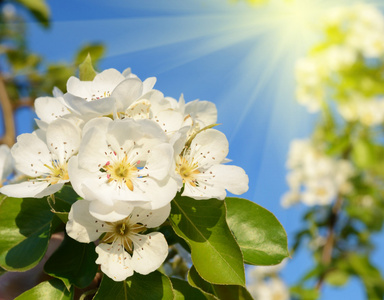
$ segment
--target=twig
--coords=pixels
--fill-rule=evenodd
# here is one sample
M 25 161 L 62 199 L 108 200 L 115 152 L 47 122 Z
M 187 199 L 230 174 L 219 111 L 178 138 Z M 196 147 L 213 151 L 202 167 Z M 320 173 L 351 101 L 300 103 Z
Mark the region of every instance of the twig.
M 0 73 L 0 103 L 2 108 L 3 120 L 4 118 L 5 133 L 1 140 L 0 139 L 0 143 L 5 144 L 7 144 L 10 148 L 15 142 L 15 126 L 12 105 L 8 96 L 4 82 L 3 78 Z

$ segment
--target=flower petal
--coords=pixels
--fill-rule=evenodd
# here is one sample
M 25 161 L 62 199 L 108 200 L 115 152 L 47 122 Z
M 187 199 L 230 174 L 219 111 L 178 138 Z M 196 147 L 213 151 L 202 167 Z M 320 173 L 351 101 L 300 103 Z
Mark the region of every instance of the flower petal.
M 28 197 L 32 197 L 39 198 L 53 194 L 61 189 L 64 183 L 60 183 L 49 186 L 49 183 L 46 181 L 35 181 L 31 180 L 15 184 L 9 184 L 4 186 L 0 188 L 0 192 L 8 196 L 21 198 Z
M 140 223 L 144 225 L 145 227 L 150 228 L 154 228 L 159 226 L 165 222 L 168 217 L 170 213 L 171 207 L 170 203 L 159 209 L 153 210 L 149 210 L 138 207 L 135 207 L 131 214 L 130 221 L 133 223 Z
M 118 85 L 113 91 L 111 95 L 115 100 L 116 98 L 116 103 L 118 111 L 124 111 L 136 100 L 140 98 L 143 92 L 143 84 L 140 79 L 136 78 L 127 78 Z
M 173 162 L 173 147 L 169 144 L 164 143 L 155 147 L 151 150 L 146 163 L 145 167 L 139 171 L 139 175 L 144 176 L 148 176 L 160 180 L 164 179 L 169 174 L 171 166 Z
M 189 114 L 192 118 L 202 122 L 206 126 L 217 123 L 217 109 L 214 103 L 207 101 L 203 101 L 195 100 L 190 102 L 185 105 L 185 115 Z
M 45 121 L 43 122 L 49 123 L 71 112 L 68 109 L 64 104 L 64 100 L 62 98 L 48 97 L 40 97 L 35 100 L 34 104 L 36 113 L 40 120 Z
M 15 161 L 15 165 L 16 169 L 25 174 L 32 177 L 36 177 L 46 173 L 50 170 L 44 165 L 51 166 L 51 156 L 48 148 L 46 144 L 35 134 L 23 134 L 18 136 L 16 144 L 12 147 L 11 152 L 13 157 Z
M 99 201 L 91 201 L 89 207 L 89 213 L 97 219 L 109 222 L 115 222 L 123 219 L 130 215 L 134 207 L 130 202 L 124 201 L 114 201 L 114 203 L 111 207 Z
M 102 272 L 115 281 L 123 281 L 128 277 L 133 275 L 133 269 L 131 265 L 131 257 L 124 249 L 122 245 L 117 243 L 109 244 L 102 243 L 97 246 L 95 250 L 99 256 L 96 261 L 96 263 L 101 265 Z
M 66 163 L 69 158 L 77 153 L 80 145 L 81 137 L 81 129 L 70 121 L 65 119 L 58 119 L 49 124 L 47 130 L 46 135 L 48 147 L 52 153 L 56 154 L 59 160 L 62 164 Z
M 105 232 L 106 223 L 92 216 L 89 211 L 90 202 L 86 200 L 77 200 L 72 206 L 68 216 L 68 221 L 66 225 L 66 230 L 68 235 L 72 238 L 82 243 L 88 243 L 97 240 L 103 232 Z
M 197 134 L 195 138 L 191 141 L 191 151 L 189 156 L 194 161 L 199 163 L 199 167 L 204 167 L 206 168 L 214 164 L 218 164 L 222 162 L 226 157 L 228 153 L 229 149 L 228 141 L 223 133 L 217 130 L 213 129 L 208 129 Z
M 134 270 L 139 273 L 145 275 L 150 273 L 154 271 L 159 268 L 166 258 L 168 254 L 168 245 L 166 240 L 163 234 L 158 232 L 153 232 L 147 235 L 136 235 L 133 237 L 131 237 L 134 247 L 131 264 Z

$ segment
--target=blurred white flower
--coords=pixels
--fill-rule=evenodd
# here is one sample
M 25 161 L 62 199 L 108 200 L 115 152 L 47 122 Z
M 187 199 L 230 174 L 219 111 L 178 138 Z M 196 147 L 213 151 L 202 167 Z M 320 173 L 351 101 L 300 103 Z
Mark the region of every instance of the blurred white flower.
M 287 176 L 287 180 L 290 190 L 282 196 L 281 205 L 284 207 L 288 207 L 300 201 L 307 205 L 328 205 L 336 198 L 338 194 L 346 194 L 352 192 L 352 186 L 348 180 L 354 175 L 355 171 L 352 165 L 349 161 L 342 159 L 335 159 L 328 156 L 317 148 L 308 140 L 294 140 L 291 144 L 287 161 L 287 166 L 290 170 Z

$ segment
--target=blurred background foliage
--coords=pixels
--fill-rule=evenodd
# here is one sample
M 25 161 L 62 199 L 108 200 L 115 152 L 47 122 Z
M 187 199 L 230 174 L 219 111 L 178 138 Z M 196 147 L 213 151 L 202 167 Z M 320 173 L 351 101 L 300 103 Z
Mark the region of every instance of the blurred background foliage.
M 88 53 L 92 56 L 93 64 L 97 69 L 98 63 L 105 53 L 105 46 L 100 43 L 84 44 L 73 56 L 73 62 L 69 64 L 60 62 L 51 62 L 42 56 L 29 50 L 27 41 L 28 27 L 24 17 L 26 13 L 31 14 L 42 28 L 49 31 L 50 25 L 50 12 L 47 3 L 43 0 L 12 0 L 12 1 L 0 1 L 0 60 L 1 64 L 0 73 L 0 98 L 2 106 L 6 131 L 0 142 L 12 146 L 15 140 L 13 113 L 12 112 L 22 106 L 33 106 L 34 99 L 40 96 L 51 95 L 54 87 L 57 87 L 65 93 L 68 77 L 76 75 L 77 66 L 84 60 Z

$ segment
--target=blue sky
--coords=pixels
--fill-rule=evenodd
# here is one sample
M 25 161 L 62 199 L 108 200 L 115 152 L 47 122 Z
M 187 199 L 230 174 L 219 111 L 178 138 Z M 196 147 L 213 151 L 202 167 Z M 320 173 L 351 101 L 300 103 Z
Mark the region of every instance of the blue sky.
M 285 10 L 276 9 L 276 15 L 266 10 L 252 8 L 243 3 L 232 4 L 225 0 L 144 0 L 140 1 L 126 0 L 73 0 L 59 1 L 49 0 L 53 21 L 50 30 L 43 30 L 31 21 L 29 39 L 31 49 L 45 56 L 52 61 L 71 61 L 76 50 L 83 44 L 89 42 L 104 42 L 107 47 L 107 53 L 101 64 L 102 69 L 115 68 L 121 71 L 128 67 L 142 79 L 153 76 L 157 77 L 156 87 L 166 95 L 177 98 L 183 93 L 187 101 L 197 99 L 213 101 L 217 106 L 221 131 L 226 134 L 230 142 L 229 158 L 237 165 L 245 169 L 250 179 L 250 190 L 242 196 L 263 206 L 273 212 L 282 223 L 291 239 L 300 226 L 305 207 L 300 206 L 285 210 L 280 207 L 280 197 L 287 189 L 285 181 L 285 161 L 290 140 L 309 136 L 316 118 L 308 113 L 294 101 L 294 77 L 293 68 L 295 60 L 304 54 L 311 42 L 316 39 L 316 35 L 295 21 L 312 22 L 319 9 L 336 2 L 312 0 L 313 9 L 306 7 L 304 14 L 289 16 Z M 306 251 L 300 251 L 282 273 L 288 283 L 292 284 L 306 271 L 311 259 Z M 353 279 L 345 290 L 325 288 L 322 299 L 336 299 L 353 295 L 353 299 L 364 299 L 364 293 L 360 284 Z M 19 133 L 30 129 L 19 125 Z M 380 255 L 376 255 L 375 261 L 379 262 Z

